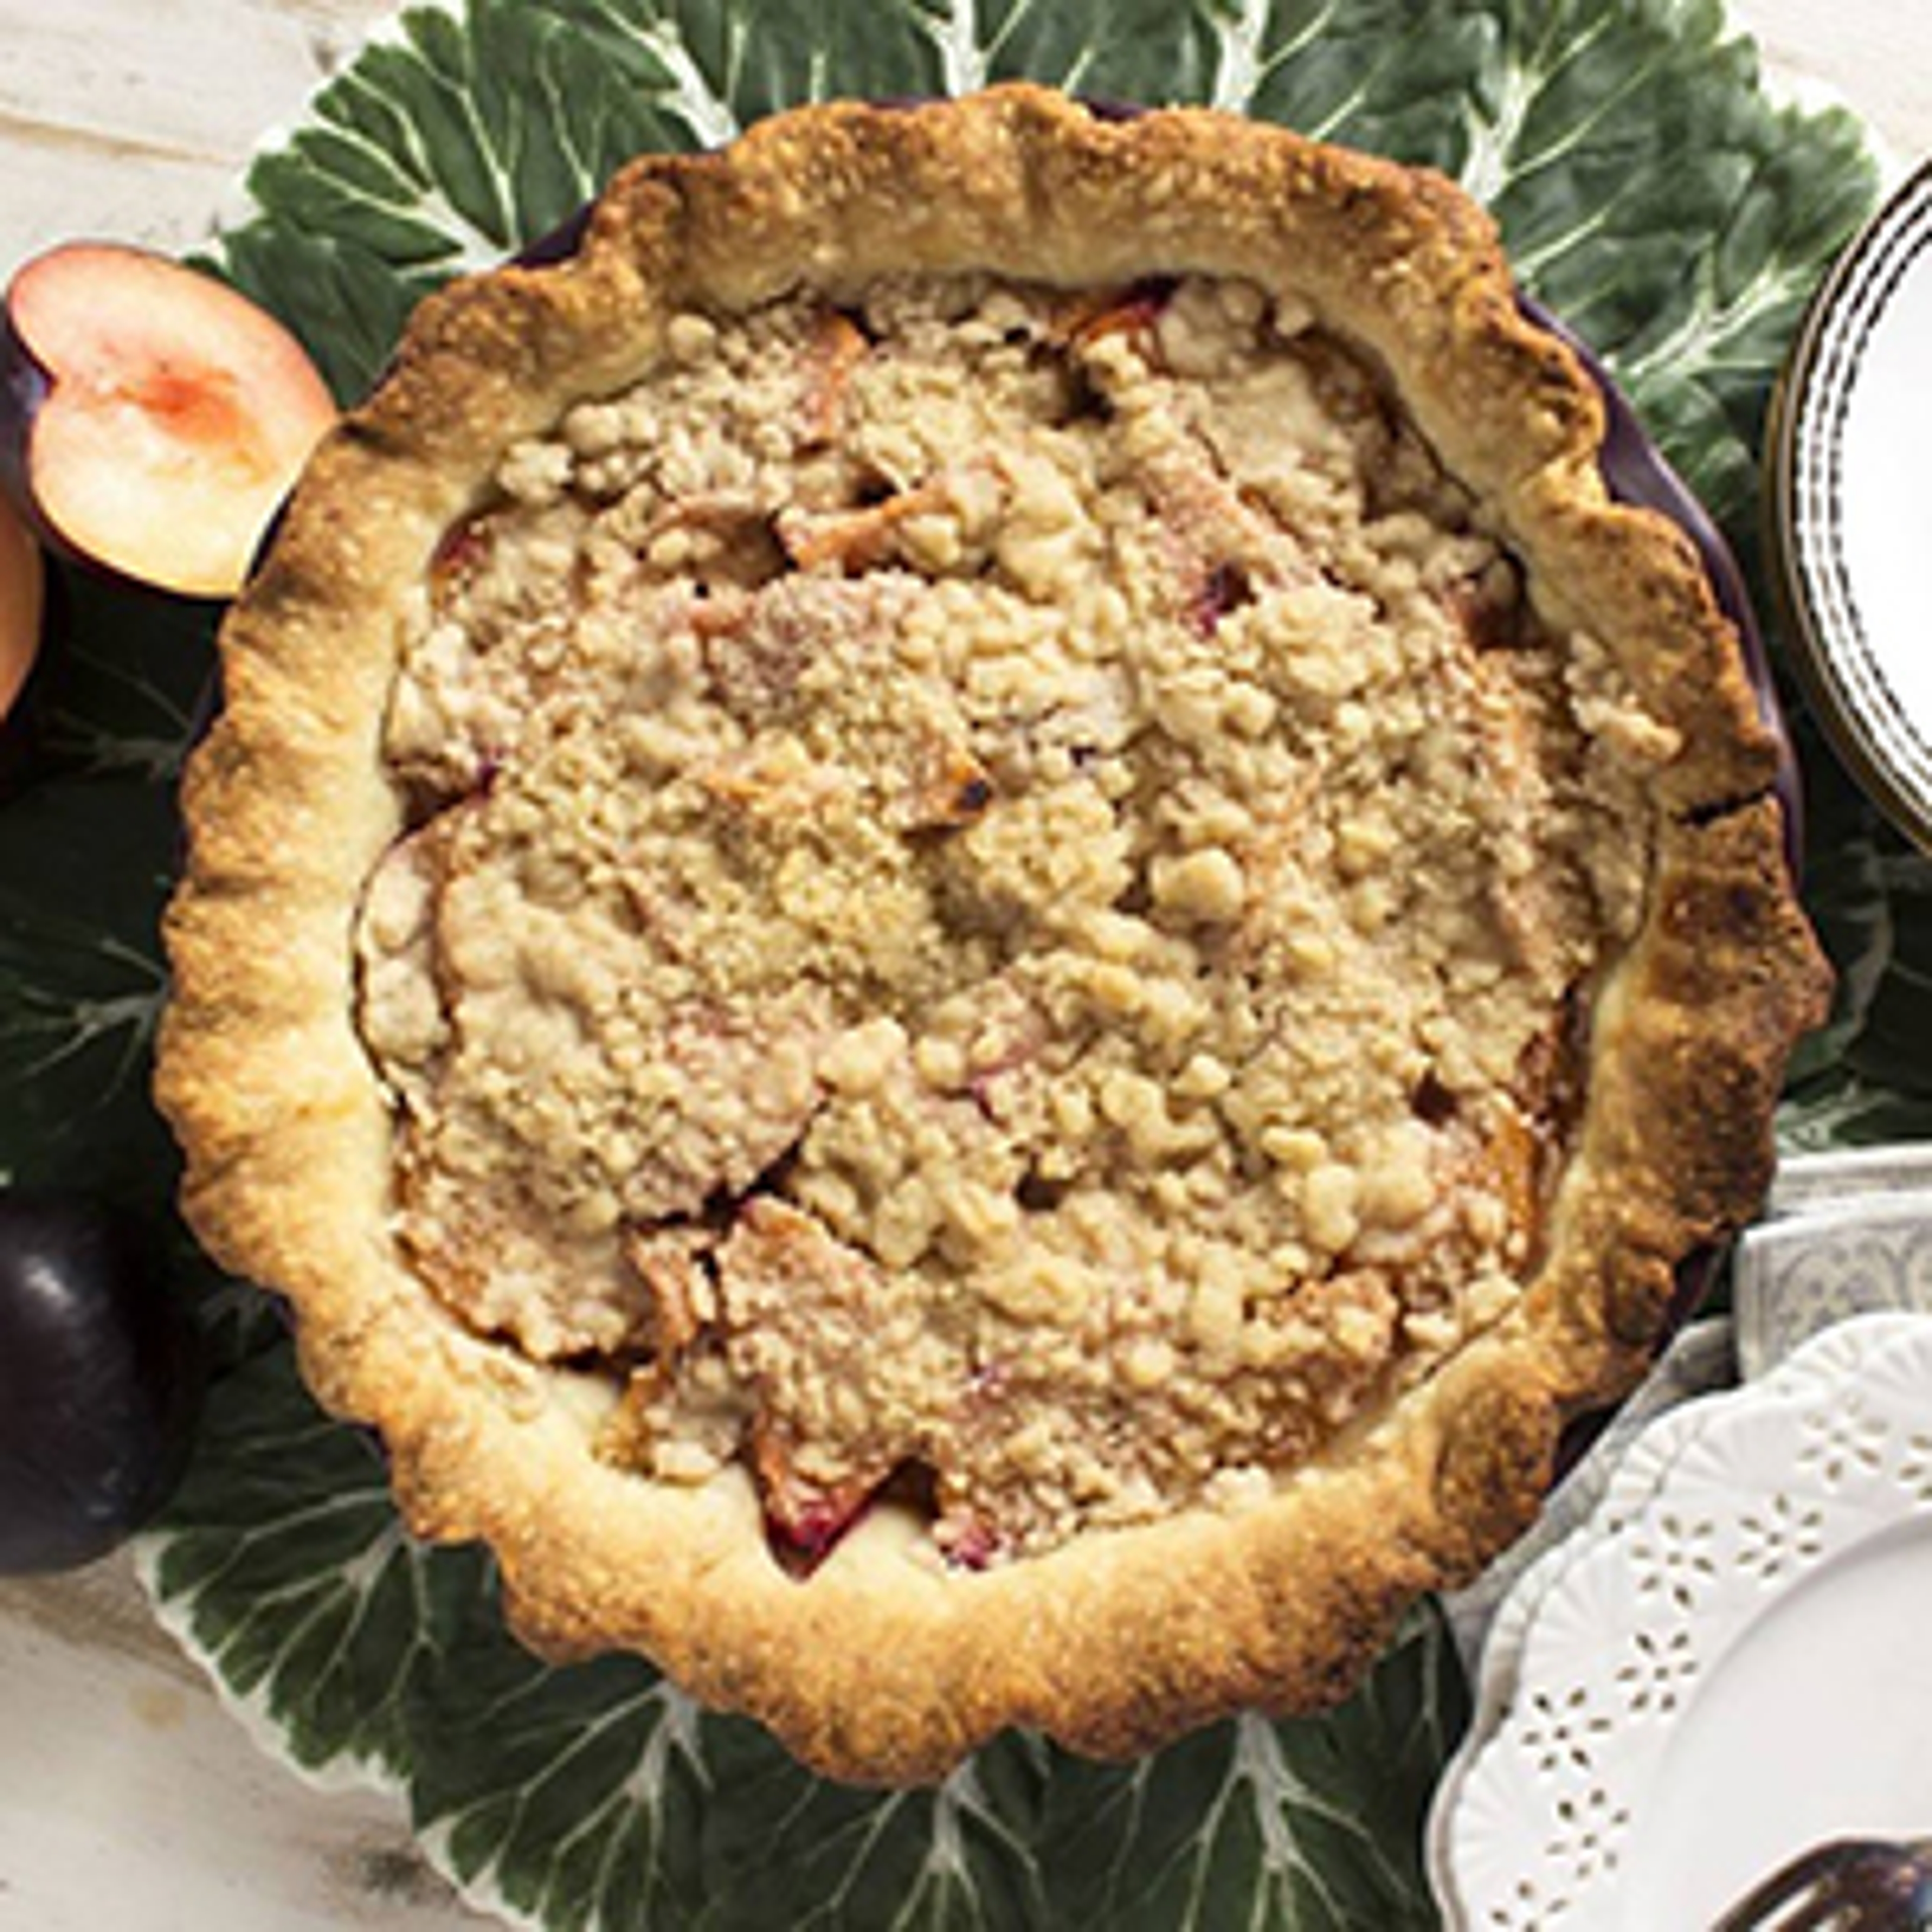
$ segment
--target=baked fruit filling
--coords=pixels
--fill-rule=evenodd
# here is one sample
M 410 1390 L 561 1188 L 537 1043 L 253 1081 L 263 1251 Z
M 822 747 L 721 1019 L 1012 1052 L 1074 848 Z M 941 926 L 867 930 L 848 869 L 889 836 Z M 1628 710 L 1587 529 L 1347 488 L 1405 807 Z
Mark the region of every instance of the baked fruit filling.
M 1046 1551 L 1082 1529 L 1265 1499 L 1281 1475 L 1507 1312 L 1537 1265 L 1576 1118 L 1594 992 L 1644 915 L 1658 770 L 1678 748 L 1588 635 L 1552 635 L 1484 508 L 1444 472 L 1370 360 L 1286 299 L 1204 278 L 1072 293 L 979 276 L 924 275 L 788 299 L 742 316 L 677 316 L 655 376 L 512 448 L 474 512 L 447 535 L 410 622 L 384 742 L 411 827 L 369 881 L 358 925 L 360 1033 L 394 1107 L 398 1238 L 412 1268 L 476 1331 L 608 1380 L 600 1455 L 672 1484 L 748 1467 L 779 1552 L 808 1565 L 884 1491 L 918 1499 L 945 1560 L 975 1568 Z

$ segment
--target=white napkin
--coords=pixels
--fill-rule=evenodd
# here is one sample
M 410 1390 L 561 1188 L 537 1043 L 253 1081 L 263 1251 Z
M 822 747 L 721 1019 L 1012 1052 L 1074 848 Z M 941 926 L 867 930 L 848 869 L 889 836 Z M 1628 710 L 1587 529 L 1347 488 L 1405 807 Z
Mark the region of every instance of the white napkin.
M 1748 1382 L 1762 1376 L 1812 1334 L 1852 1314 L 1894 1310 L 1932 1311 L 1932 1145 L 1915 1144 L 1795 1157 L 1781 1164 L 1762 1221 L 1748 1229 L 1738 1244 L 1732 1265 L 1736 1348 L 1740 1376 Z

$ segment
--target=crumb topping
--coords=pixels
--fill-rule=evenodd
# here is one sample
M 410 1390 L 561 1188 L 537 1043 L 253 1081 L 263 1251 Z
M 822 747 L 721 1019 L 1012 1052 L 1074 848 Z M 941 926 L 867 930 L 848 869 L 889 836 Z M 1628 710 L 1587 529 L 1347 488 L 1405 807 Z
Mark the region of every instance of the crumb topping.
M 809 1560 L 887 1488 L 918 1495 L 950 1560 L 975 1567 L 1192 1504 L 1233 1508 L 1508 1309 L 1532 1271 L 1576 1106 L 1591 985 L 1640 922 L 1652 845 L 1648 779 L 1678 748 L 1586 634 L 1554 634 L 1486 508 L 1445 474 L 1373 370 L 1298 303 L 1236 281 L 1156 282 L 1083 295 L 954 276 L 796 297 L 746 317 L 678 316 L 652 378 L 507 453 L 493 494 L 440 549 L 393 692 L 386 751 L 415 824 L 370 881 L 359 927 L 362 1033 L 396 1105 L 398 1234 L 420 1276 L 466 1321 L 537 1358 L 600 1363 L 622 1388 L 601 1451 L 662 1481 L 701 1482 L 735 1459 L 754 1472 L 778 1544 Z

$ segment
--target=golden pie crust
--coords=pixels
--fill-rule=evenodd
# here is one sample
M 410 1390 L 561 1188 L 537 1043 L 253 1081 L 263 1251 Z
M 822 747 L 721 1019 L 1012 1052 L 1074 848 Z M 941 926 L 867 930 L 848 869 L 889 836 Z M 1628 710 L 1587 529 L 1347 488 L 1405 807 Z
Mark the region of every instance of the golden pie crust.
M 1601 398 L 1568 350 L 1523 317 L 1490 220 L 1447 182 L 1204 110 L 1109 121 L 1034 87 L 908 109 L 832 104 L 773 118 L 721 153 L 638 161 L 608 190 L 574 258 L 469 280 L 423 304 L 385 382 L 322 448 L 222 637 L 226 706 L 188 773 L 189 866 L 166 923 L 176 985 L 161 1034 L 158 1094 L 184 1150 L 188 1216 L 222 1264 L 286 1295 L 319 1398 L 381 1431 L 411 1526 L 494 1549 L 515 1628 L 547 1654 L 635 1648 L 708 1703 L 749 1712 L 826 1772 L 873 1782 L 929 1780 L 1009 1725 L 1118 1755 L 1240 1708 L 1305 1711 L 1346 1694 L 1417 1594 L 1468 1578 L 1534 1516 L 1566 1420 L 1628 1389 L 1660 1332 L 1678 1264 L 1754 1211 L 1786 1053 L 1822 1011 L 1828 976 L 1789 881 L 1773 740 L 1693 546 L 1665 520 L 1606 499 Z M 1086 743 L 1043 736 L 1028 691 L 1087 676 Z M 726 491 L 678 481 L 680 454 L 743 416 Z M 587 902 L 605 909 L 538 952 L 552 901 Z M 574 1084 L 588 1012 L 591 1058 L 638 1085 Z M 662 704 L 617 703 L 649 652 Z M 661 938 L 667 896 L 694 906 L 686 948 Z

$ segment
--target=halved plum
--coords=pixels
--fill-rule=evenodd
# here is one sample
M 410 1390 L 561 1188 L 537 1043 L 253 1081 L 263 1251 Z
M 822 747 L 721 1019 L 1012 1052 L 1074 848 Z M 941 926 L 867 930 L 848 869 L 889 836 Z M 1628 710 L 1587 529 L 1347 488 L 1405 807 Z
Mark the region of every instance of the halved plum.
M 142 250 L 110 243 L 81 242 L 59 246 L 28 262 L 16 273 L 5 296 L 5 388 L 0 401 L 0 454 L 25 508 L 47 538 L 77 556 L 153 586 L 184 595 L 220 598 L 235 595 L 248 574 L 261 537 L 315 444 L 336 418 L 334 401 L 307 353 L 278 321 L 215 278 Z

